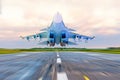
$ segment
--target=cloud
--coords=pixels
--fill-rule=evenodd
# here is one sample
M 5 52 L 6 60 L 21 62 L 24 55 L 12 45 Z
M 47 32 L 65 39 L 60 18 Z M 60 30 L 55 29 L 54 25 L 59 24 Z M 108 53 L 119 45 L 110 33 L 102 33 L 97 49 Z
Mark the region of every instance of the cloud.
M 95 28 L 94 33 L 104 35 L 110 36 L 113 35 L 113 36 L 119 34 L 120 34 L 120 31 L 117 30 L 117 28 L 102 28 L 100 29 L 96 29 Z
M 53 0 L 46 0 L 48 1 L 42 0 L 2 0 L 2 11 L 0 15 L 0 38 L 4 40 L 7 39 L 17 40 L 20 35 L 30 35 L 36 33 L 38 33 L 40 29 L 41 29 L 51 25 L 50 24 L 55 13 L 58 11 L 62 14 L 65 25 L 71 28 L 76 29 L 78 33 L 88 35 L 98 35 L 107 36 L 116 35 L 120 34 L 119 28 L 120 26 L 120 4 L 119 6 L 120 2 L 119 0 L 57 0 L 59 1 Z

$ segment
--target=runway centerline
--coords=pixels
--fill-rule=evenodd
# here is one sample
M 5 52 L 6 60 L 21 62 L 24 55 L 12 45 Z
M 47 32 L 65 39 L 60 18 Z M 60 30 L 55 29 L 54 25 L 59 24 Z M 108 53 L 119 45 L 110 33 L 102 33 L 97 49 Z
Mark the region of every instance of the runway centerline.
M 56 68 L 58 68 L 57 73 L 57 80 L 68 80 L 67 74 L 63 71 L 62 71 L 61 67 L 62 69 L 62 62 L 58 52 L 57 53 L 57 63 L 58 67 Z
M 87 52 L 88 53 L 78 52 L 32 52 L 26 52 L 26 53 L 2 55 L 0 55 L 0 80 L 120 80 L 120 55 L 118 54 L 107 54 Z

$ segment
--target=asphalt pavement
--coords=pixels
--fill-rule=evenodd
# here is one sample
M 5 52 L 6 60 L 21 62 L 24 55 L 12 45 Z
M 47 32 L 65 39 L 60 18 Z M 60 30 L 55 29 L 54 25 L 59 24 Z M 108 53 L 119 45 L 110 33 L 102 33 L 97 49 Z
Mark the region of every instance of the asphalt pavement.
M 0 80 L 120 80 L 120 55 L 118 54 L 105 54 L 101 53 L 83 52 L 24 52 L 26 53 L 10 54 L 1 54 L 0 57 Z

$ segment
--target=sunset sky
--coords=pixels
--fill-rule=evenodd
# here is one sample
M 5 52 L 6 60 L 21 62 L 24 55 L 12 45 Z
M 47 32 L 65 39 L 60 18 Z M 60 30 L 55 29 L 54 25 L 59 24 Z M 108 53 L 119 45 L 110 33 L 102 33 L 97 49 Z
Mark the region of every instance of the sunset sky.
M 77 33 L 92 36 L 96 36 L 96 38 L 88 43 L 86 44 L 83 42 L 81 42 L 79 46 L 81 47 L 98 48 L 112 47 L 116 46 L 120 46 L 120 1 L 118 0 L 1 0 L 0 7 L 1 5 L 0 18 L 0 48 L 21 48 L 38 47 L 37 42 L 32 40 L 31 42 L 28 42 L 19 38 L 20 35 L 24 35 L 22 36 L 34 34 L 40 32 L 40 29 L 47 27 L 50 25 L 53 19 L 53 17 L 57 12 L 61 13 L 62 16 L 66 26 L 67 26 L 76 30 Z

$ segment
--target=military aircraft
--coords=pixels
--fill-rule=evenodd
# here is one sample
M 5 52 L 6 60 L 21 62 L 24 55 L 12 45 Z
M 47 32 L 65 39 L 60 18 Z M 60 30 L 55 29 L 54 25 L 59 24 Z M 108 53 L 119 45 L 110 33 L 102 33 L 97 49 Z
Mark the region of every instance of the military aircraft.
M 46 40 L 42 42 L 38 43 L 42 45 L 44 44 L 50 46 L 60 45 L 61 46 L 71 45 L 72 43 L 72 45 L 76 44 L 76 41 L 72 42 L 71 43 L 70 39 L 76 40 L 77 38 L 79 42 L 80 39 L 84 39 L 86 43 L 88 41 L 86 40 L 91 40 L 95 38 L 94 36 L 92 37 L 88 36 L 75 33 L 73 32 L 76 30 L 71 29 L 66 27 L 64 23 L 61 15 L 59 14 L 61 13 L 59 13 L 55 14 L 55 15 L 52 22 L 50 26 L 41 30 L 42 32 L 43 30 L 43 32 L 27 36 L 23 37 L 21 36 L 22 39 L 27 39 L 29 41 L 31 39 L 35 39 L 39 38 L 41 40 L 43 38 L 47 39 Z

